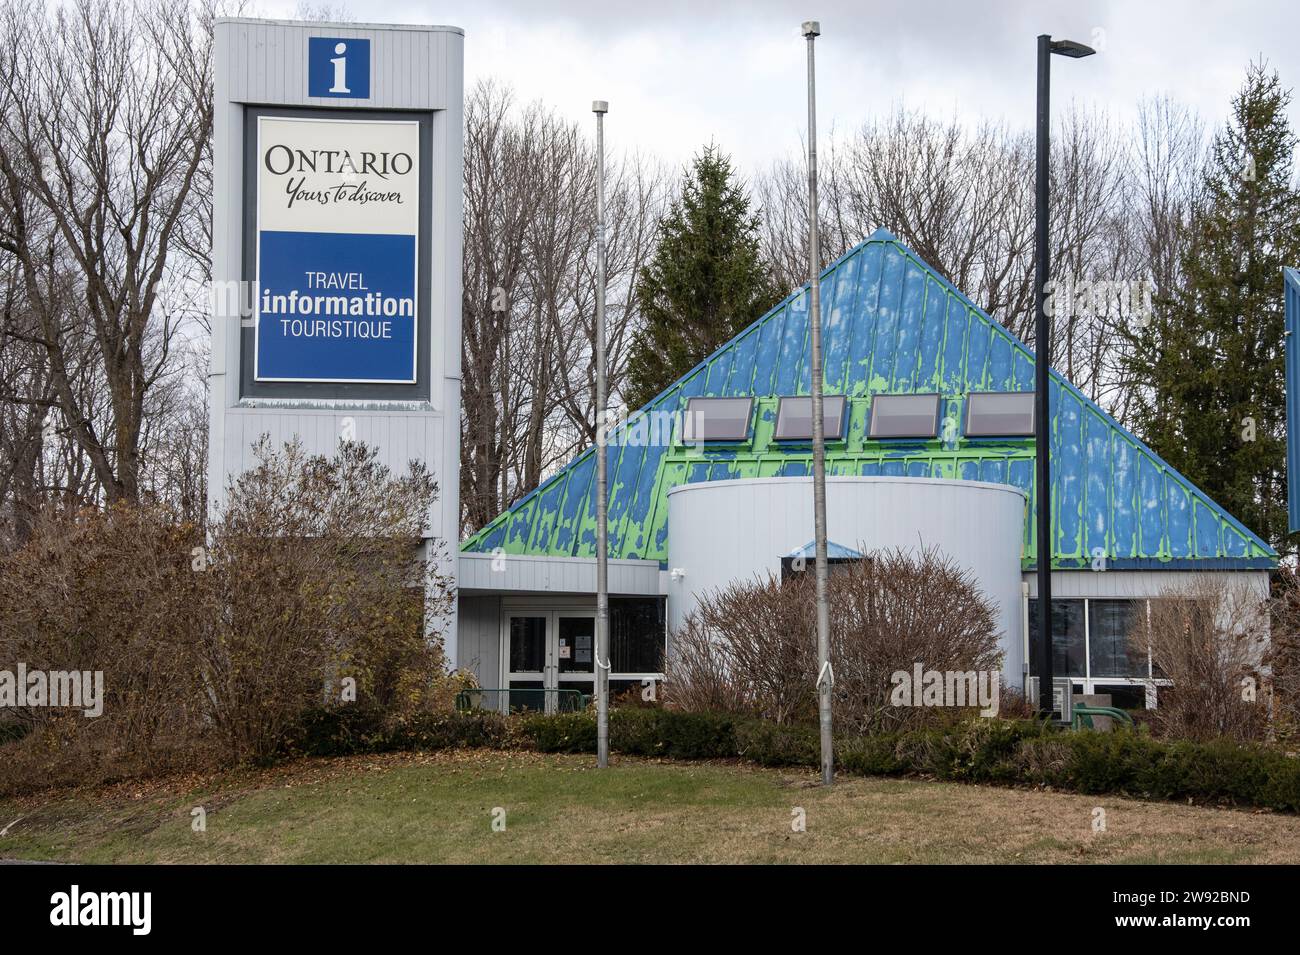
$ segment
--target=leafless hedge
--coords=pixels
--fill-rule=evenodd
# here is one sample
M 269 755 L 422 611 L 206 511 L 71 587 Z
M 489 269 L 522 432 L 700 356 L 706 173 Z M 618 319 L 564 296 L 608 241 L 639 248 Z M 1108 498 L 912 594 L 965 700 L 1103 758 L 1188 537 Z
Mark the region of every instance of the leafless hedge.
M 1145 655 L 1149 646 L 1154 669 L 1174 685 L 1158 687 L 1158 707 L 1150 713 L 1151 726 L 1157 734 L 1179 739 L 1202 740 L 1223 737 L 1245 740 L 1262 738 L 1268 729 L 1268 702 L 1264 687 L 1264 658 L 1267 645 L 1267 615 L 1262 596 L 1245 585 L 1208 577 L 1195 583 L 1166 588 L 1159 598 L 1150 601 L 1148 614 L 1130 636 L 1132 653 Z
M 1291 741 L 1300 738 L 1300 575 L 1293 567 L 1282 566 L 1277 573 L 1270 602 L 1271 620 L 1270 648 L 1265 660 L 1270 670 L 1274 689 L 1273 699 L 1276 731 L 1279 737 Z
M 834 717 L 839 728 L 859 732 L 914 724 L 937 717 L 939 710 L 891 705 L 891 675 L 899 670 L 911 673 L 916 662 L 928 670 L 1001 671 L 1001 656 L 995 611 L 968 574 L 934 549 L 914 553 L 901 550 L 881 551 L 862 561 L 837 566 L 830 579 L 831 653 L 835 679 Z M 816 652 L 814 579 L 810 569 L 783 582 L 774 577 L 738 583 L 705 597 L 670 641 L 666 690 L 667 702 L 686 710 L 746 713 L 783 722 L 815 719 Z
M 278 450 L 262 443 L 257 466 L 234 481 L 206 540 L 163 508 L 124 505 L 41 519 L 28 545 L 0 558 L 0 671 L 103 671 L 103 715 L 91 719 L 67 707 L 29 706 L 1 711 L 15 740 L 3 747 L 7 768 L 0 790 L 130 775 L 213 762 L 226 764 L 273 759 L 305 710 L 330 702 L 376 706 L 393 715 L 449 704 L 441 642 L 426 639 L 423 621 L 445 619 L 453 595 L 421 550 L 423 529 L 438 488 L 422 465 L 395 476 L 364 445 L 344 443 L 332 458 L 306 455 L 297 444 Z

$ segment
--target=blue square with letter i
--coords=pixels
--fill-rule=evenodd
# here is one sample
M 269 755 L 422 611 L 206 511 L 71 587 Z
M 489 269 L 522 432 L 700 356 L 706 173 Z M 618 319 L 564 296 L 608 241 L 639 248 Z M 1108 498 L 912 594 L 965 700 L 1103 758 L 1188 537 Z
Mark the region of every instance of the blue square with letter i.
M 319 97 L 365 99 L 370 97 L 370 40 L 361 38 L 309 37 L 308 42 L 308 96 Z

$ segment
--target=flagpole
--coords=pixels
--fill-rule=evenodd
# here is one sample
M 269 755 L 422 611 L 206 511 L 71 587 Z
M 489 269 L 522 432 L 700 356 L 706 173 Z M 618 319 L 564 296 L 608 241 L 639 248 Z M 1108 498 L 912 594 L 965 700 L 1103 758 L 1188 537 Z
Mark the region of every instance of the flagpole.
M 593 101 L 592 109 L 596 116 L 596 238 L 597 249 L 595 338 L 597 487 L 596 492 L 596 539 L 597 605 L 595 627 L 595 690 L 597 701 L 597 752 L 599 769 L 608 767 L 609 741 L 609 698 L 608 528 L 607 523 L 608 495 L 606 413 L 607 400 L 605 307 L 606 283 L 605 184 L 603 122 L 609 105 L 606 101 Z
M 814 44 L 821 31 L 819 21 L 805 21 L 800 30 L 807 40 L 809 275 L 810 286 L 811 400 L 812 407 L 816 622 L 818 661 L 817 683 L 820 735 L 821 776 L 823 784 L 829 786 L 833 781 L 832 695 L 834 678 L 829 649 L 828 565 L 827 540 L 825 450 L 823 403 L 823 373 L 820 312 L 820 263 L 817 190 L 815 64 Z

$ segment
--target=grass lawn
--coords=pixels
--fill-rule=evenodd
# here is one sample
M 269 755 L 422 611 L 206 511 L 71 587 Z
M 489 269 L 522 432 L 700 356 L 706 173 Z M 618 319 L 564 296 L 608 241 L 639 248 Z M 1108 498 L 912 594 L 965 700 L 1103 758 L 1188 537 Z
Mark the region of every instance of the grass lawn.
M 609 772 L 598 772 L 590 756 L 555 756 L 513 752 L 469 751 L 302 761 L 268 770 L 168 780 L 0 802 L 0 858 L 107 863 L 197 862 L 342 863 L 354 862 L 559 863 L 795 862 L 936 863 L 1092 862 L 1145 863 L 1300 862 L 1300 818 L 1269 813 L 922 781 L 843 778 L 828 793 L 811 772 L 766 770 L 730 763 L 670 763 L 616 757 Z M 207 832 L 191 831 L 192 809 L 205 808 Z M 794 807 L 806 812 L 806 832 L 791 831 Z M 505 809 L 505 831 L 492 831 L 494 808 Z M 1105 810 L 1105 832 L 1093 833 L 1094 810 Z

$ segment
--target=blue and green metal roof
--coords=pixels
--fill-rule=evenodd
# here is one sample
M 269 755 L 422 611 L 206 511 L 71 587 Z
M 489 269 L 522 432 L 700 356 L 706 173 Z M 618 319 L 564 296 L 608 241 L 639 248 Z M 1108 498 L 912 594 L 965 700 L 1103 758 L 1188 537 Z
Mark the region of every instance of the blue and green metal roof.
M 1027 495 L 1021 561 L 1027 569 L 1036 563 L 1033 515 L 1038 504 L 1032 438 L 968 439 L 962 435 L 965 399 L 972 392 L 1032 391 L 1034 357 L 1028 348 L 883 228 L 828 267 L 821 276 L 825 393 L 846 395 L 846 440 L 827 445 L 828 475 L 905 476 L 985 481 L 1013 485 Z M 607 446 L 609 482 L 609 554 L 613 558 L 667 559 L 668 491 L 684 483 L 811 474 L 811 447 L 773 440 L 779 396 L 810 394 L 809 287 L 805 285 L 728 342 L 615 429 Z M 1277 552 L 1197 488 L 1054 370 L 1050 386 L 1054 568 L 1089 568 L 1100 555 L 1112 569 L 1264 568 L 1276 566 Z M 595 557 L 595 449 L 591 447 L 463 543 L 464 552 Z M 739 444 L 699 446 L 645 439 L 651 423 L 685 410 L 688 399 L 695 397 L 754 397 L 756 409 L 749 440 Z M 935 393 L 941 395 L 941 417 L 960 423 L 934 441 L 878 440 L 865 436 L 874 394 Z

